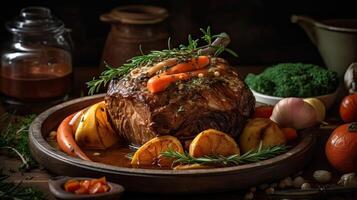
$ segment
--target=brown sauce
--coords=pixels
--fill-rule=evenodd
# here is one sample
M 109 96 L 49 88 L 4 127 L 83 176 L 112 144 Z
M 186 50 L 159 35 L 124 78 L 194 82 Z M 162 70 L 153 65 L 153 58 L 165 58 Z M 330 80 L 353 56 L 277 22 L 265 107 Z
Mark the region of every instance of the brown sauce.
M 83 149 L 81 150 L 94 162 L 96 162 L 115 166 L 120 167 L 133 168 L 131 164 L 131 160 L 129 159 L 127 155 L 134 152 L 133 150 L 128 147 L 130 146 L 122 145 L 114 145 L 114 146 L 105 150 Z M 59 150 L 59 148 L 56 139 L 52 138 L 47 138 L 48 143 L 53 147 Z M 160 170 L 165 169 L 172 169 L 167 167 L 151 166 L 140 166 L 140 168 L 149 169 L 156 169 Z
M 69 92 L 71 81 L 71 74 L 70 67 L 65 64 L 53 64 L 57 66 L 51 67 L 56 69 L 57 72 L 50 71 L 46 70 L 50 67 L 45 67 L 39 66 L 36 68 L 37 72 L 15 73 L 11 72 L 11 67 L 2 67 L 0 81 L 0 88 L 3 94 L 17 99 L 29 101 L 35 101 L 42 100 L 50 98 L 59 97 Z

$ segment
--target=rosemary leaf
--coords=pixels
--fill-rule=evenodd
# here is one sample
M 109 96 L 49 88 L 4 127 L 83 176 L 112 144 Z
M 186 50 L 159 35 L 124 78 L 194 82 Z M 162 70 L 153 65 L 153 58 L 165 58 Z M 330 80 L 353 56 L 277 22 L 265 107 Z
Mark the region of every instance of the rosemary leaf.
M 200 39 L 193 39 L 191 35 L 188 36 L 188 45 L 186 46 L 182 44 L 177 48 L 171 48 L 171 38 L 168 39 L 168 49 L 160 50 L 154 50 L 147 54 L 143 54 L 140 46 L 141 55 L 136 56 L 130 59 L 124 65 L 120 66 L 113 67 L 105 63 L 106 69 L 100 74 L 98 78 L 94 78 L 90 81 L 87 82 L 87 86 L 89 89 L 88 93 L 91 95 L 95 93 L 98 93 L 101 88 L 106 86 L 111 80 L 115 79 L 119 79 L 128 74 L 132 70 L 136 68 L 151 65 L 155 63 L 166 59 L 175 57 L 181 60 L 186 60 L 199 55 L 199 50 L 208 47 L 212 47 L 212 39 L 218 37 L 218 35 L 211 35 L 211 28 L 208 26 L 206 30 L 200 29 L 203 35 Z M 216 51 L 213 55 L 217 56 L 226 50 L 230 55 L 236 56 L 236 53 L 229 49 L 222 47 L 216 47 Z M 207 44 L 203 46 L 197 47 L 201 40 L 205 41 Z
M 274 157 L 283 153 L 287 151 L 289 147 L 284 145 L 280 145 L 271 147 L 263 147 L 260 145 L 257 149 L 248 152 L 240 156 L 237 154 L 232 155 L 227 157 L 219 155 L 206 156 L 197 158 L 190 156 L 187 152 L 183 153 L 178 152 L 170 149 L 161 153 L 162 156 L 169 158 L 173 158 L 175 164 L 194 164 L 213 165 L 228 166 L 232 166 L 236 165 L 256 162 L 268 159 Z

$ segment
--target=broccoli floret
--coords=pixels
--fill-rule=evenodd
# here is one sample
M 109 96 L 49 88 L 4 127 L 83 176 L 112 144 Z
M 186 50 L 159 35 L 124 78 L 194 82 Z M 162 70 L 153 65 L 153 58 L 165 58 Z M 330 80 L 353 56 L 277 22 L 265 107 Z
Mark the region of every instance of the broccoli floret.
M 274 96 L 285 97 L 309 97 L 322 95 L 327 94 L 334 92 L 337 88 L 339 83 L 339 80 L 336 72 L 330 71 L 313 64 L 293 63 L 281 63 L 270 67 L 260 74 L 256 75 L 252 74 L 248 74 L 245 80 L 249 87 L 254 90 L 261 93 Z

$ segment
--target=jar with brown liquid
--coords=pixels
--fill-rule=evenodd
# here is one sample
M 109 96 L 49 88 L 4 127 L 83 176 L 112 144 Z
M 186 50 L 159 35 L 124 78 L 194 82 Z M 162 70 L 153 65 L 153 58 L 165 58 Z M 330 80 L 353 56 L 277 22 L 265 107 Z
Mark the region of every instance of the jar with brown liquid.
M 71 49 L 71 40 L 68 31 L 64 26 L 63 22 L 52 15 L 49 9 L 41 7 L 29 7 L 21 10 L 20 16 L 6 23 L 6 28 L 12 35 L 12 39 L 2 50 L 0 70 L 0 88 L 3 98 L 3 102 L 6 108 L 12 110 L 16 110 L 21 113 L 38 112 L 67 98 L 71 87 L 72 62 Z

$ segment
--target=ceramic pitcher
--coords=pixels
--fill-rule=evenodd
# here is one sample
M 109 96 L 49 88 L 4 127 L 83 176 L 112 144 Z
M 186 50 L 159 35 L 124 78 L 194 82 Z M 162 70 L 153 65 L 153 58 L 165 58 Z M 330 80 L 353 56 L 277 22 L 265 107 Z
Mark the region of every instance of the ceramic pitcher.
M 141 50 L 145 53 L 151 50 L 161 50 L 167 48 L 167 42 L 168 36 L 165 19 L 168 17 L 168 13 L 166 9 L 159 7 L 139 5 L 130 5 L 128 6 L 118 7 L 100 16 L 100 20 L 111 25 L 111 30 L 108 34 L 102 57 L 101 68 L 103 68 L 103 63 L 105 62 L 114 67 L 119 67 L 129 59 L 142 53 Z
M 318 49 L 325 63 L 327 68 L 338 73 L 339 77 L 342 78 L 346 70 L 351 63 L 357 61 L 357 19 L 342 19 L 318 21 L 309 17 L 305 16 L 298 16 L 294 15 L 291 19 L 293 23 L 298 23 L 306 32 L 310 39 L 315 45 Z

